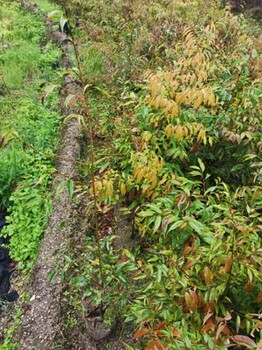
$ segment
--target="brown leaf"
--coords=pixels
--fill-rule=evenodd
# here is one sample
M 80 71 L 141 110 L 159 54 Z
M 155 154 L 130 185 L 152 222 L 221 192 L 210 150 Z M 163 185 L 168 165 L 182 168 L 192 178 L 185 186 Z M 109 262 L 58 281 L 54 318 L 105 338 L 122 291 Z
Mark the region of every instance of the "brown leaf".
M 210 312 L 214 312 L 215 308 L 215 305 L 213 301 L 210 301 L 206 303 L 203 309 L 203 312 L 207 312 L 206 313 L 210 311 Z
M 185 293 L 185 301 L 186 305 L 190 311 L 196 311 L 198 307 L 198 298 L 196 292 L 191 290 L 190 293 Z
M 187 261 L 183 266 L 182 270 L 183 268 L 183 270 L 187 270 L 191 268 L 193 265 L 194 267 L 194 262 L 192 261 Z
M 203 270 L 203 274 L 206 286 L 207 285 L 211 285 L 213 282 L 213 274 L 211 270 L 210 271 L 209 267 L 206 266 Z
M 262 301 L 262 290 L 259 291 L 261 292 L 259 292 L 257 297 L 255 301 L 257 303 L 261 303 Z
M 253 291 L 254 287 L 253 283 L 249 281 L 248 281 L 245 286 L 245 290 L 249 293 L 251 293 Z
M 207 320 L 206 324 L 201 328 L 201 332 L 205 334 L 206 333 L 210 330 L 214 331 L 216 327 L 216 326 L 212 319 L 208 319 L 210 320 Z
M 235 343 L 239 345 L 243 345 L 249 347 L 256 347 L 256 344 L 250 337 L 242 335 L 234 335 L 236 336 L 232 336 L 231 338 Z
M 185 257 L 187 255 L 192 251 L 192 247 L 190 246 L 186 246 L 183 252 L 183 256 Z
M 224 269 L 225 273 L 229 272 L 231 268 L 233 260 L 232 257 L 232 253 L 229 253 L 229 255 L 227 257 L 226 263 Z
M 226 326 L 224 323 L 220 323 L 217 329 L 216 335 L 216 339 L 219 339 L 219 337 L 222 331 L 223 333 L 224 329 Z
M 148 333 L 149 329 L 147 328 L 143 328 L 141 329 L 136 332 L 135 333 L 133 336 L 136 340 L 140 338 L 144 335 Z

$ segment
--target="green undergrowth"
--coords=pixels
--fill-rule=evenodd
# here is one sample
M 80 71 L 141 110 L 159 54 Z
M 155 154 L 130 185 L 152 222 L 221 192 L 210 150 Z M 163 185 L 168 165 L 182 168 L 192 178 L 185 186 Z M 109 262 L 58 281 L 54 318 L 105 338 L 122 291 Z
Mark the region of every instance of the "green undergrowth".
M 52 175 L 54 174 L 54 153 L 57 146 L 58 133 L 61 120 L 58 109 L 58 96 L 54 95 L 43 104 L 41 98 L 45 93 L 44 89 L 48 82 L 56 80 L 58 75 L 53 68 L 52 64 L 59 60 L 60 54 L 59 49 L 49 42 L 46 37 L 44 24 L 41 18 L 27 12 L 17 3 L 1 1 L 0 14 L 0 128 L 1 143 L 0 170 L 0 207 L 8 208 L 7 225 L 0 235 L 10 238 L 9 248 L 11 257 L 18 262 L 18 267 L 24 269 L 30 269 L 36 256 L 41 236 L 46 225 L 51 206 L 51 192 L 50 187 Z
M 82 96 L 71 96 L 69 100 L 80 104 L 78 119 L 84 125 L 89 144 L 93 140 L 96 145 L 87 147 L 85 152 L 88 160 L 80 163 L 82 179 L 76 186 L 79 204 L 87 196 L 89 207 L 80 209 L 90 222 L 90 235 L 80 250 L 76 261 L 71 261 L 73 272 L 68 275 L 69 290 L 83 322 L 86 318 L 85 299 L 90 299 L 99 307 L 104 306 L 116 314 L 137 326 L 134 336 L 136 345 L 127 345 L 128 350 L 196 349 L 259 348 L 261 344 L 261 231 L 262 188 L 261 89 L 261 30 L 257 22 L 243 14 L 233 15 L 227 2 L 198 0 L 186 1 L 90 1 L 79 4 L 68 0 L 56 2 L 65 7 L 73 31 L 72 40 L 76 48 L 75 73 L 84 85 Z M 121 206 L 123 213 L 129 218 L 133 236 L 133 249 L 120 248 L 115 237 L 118 231 L 114 215 L 115 205 Z M 104 312 L 105 323 L 112 322 L 111 313 Z
M 38 5 L 38 6 L 43 12 L 48 13 L 49 13 L 53 11 L 60 10 L 60 9 L 61 8 L 53 3 L 48 2 L 50 1 L 44 0 L 35 0 L 31 2 Z

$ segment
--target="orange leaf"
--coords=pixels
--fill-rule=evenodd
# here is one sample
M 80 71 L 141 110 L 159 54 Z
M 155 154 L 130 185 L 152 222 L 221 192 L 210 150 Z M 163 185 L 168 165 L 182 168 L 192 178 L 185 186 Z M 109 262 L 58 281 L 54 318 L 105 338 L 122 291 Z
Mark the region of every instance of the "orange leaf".
M 134 334 L 133 338 L 137 340 L 138 339 L 144 335 L 148 333 L 149 329 L 148 331 L 148 328 L 143 328 L 139 330 Z
M 164 348 L 162 344 L 161 344 L 159 340 L 155 340 L 151 342 L 143 349 L 146 350 L 163 350 Z
M 243 345 L 249 347 L 256 347 L 256 343 L 250 338 L 246 336 L 242 335 L 236 335 L 231 338 L 235 343 L 239 345 Z
M 173 336 L 177 337 L 181 337 L 181 333 L 175 329 L 173 329 Z

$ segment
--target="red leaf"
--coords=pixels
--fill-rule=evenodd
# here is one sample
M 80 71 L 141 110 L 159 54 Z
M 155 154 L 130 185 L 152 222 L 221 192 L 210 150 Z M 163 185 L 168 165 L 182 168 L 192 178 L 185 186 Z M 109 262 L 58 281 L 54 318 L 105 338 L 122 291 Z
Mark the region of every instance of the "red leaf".
M 198 143 L 197 141 L 188 152 L 189 153 L 193 153 L 197 151 L 200 145 L 199 141 Z
M 234 335 L 236 336 L 232 336 L 231 338 L 236 344 L 240 345 L 244 345 L 248 347 L 256 347 L 256 343 L 250 338 L 246 336 L 242 335 Z
M 226 324 L 223 330 L 222 329 L 223 334 L 227 335 L 228 336 L 232 335 L 231 334 L 231 332 L 228 326 Z
M 154 326 L 154 330 L 160 330 L 165 328 L 166 326 L 166 322 L 164 321 L 159 324 L 157 324 Z
M 138 339 L 144 335 L 148 333 L 149 329 L 148 331 L 148 328 L 143 328 L 139 330 L 134 334 L 133 338 L 137 340 Z
M 181 333 L 175 329 L 173 329 L 173 336 L 177 337 L 181 337 Z

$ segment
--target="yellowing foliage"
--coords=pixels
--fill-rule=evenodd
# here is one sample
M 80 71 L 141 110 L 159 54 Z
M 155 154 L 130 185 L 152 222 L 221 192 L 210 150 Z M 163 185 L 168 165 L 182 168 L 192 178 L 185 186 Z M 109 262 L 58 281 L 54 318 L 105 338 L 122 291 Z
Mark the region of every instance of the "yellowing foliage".
M 132 156 L 133 172 L 133 178 L 137 184 L 141 184 L 142 188 L 142 194 L 146 197 L 154 197 L 156 194 L 155 189 L 159 184 L 164 183 L 160 181 L 163 180 L 160 175 L 164 165 L 164 160 L 152 154 L 151 156 L 147 157 L 146 154 L 141 154 L 137 153 Z
M 92 187 L 91 186 L 89 191 L 91 196 L 93 196 L 95 191 L 95 193 L 96 195 L 99 200 L 102 201 L 109 198 L 112 198 L 114 194 L 114 181 L 113 177 L 110 177 L 110 174 L 106 174 L 103 178 L 96 177 L 95 179 L 94 188 Z
M 210 66 L 210 54 L 206 47 L 210 42 L 199 43 L 198 39 L 191 28 L 187 28 L 184 32 L 183 51 L 183 55 L 175 64 L 173 71 L 160 71 L 156 73 L 148 73 L 149 102 L 149 106 L 162 109 L 166 117 L 169 121 L 180 115 L 182 106 L 192 107 L 196 110 L 202 106 L 209 107 L 215 107 L 219 101 L 215 95 L 213 87 L 208 82 Z M 211 38 L 214 28 L 213 26 L 205 28 Z

